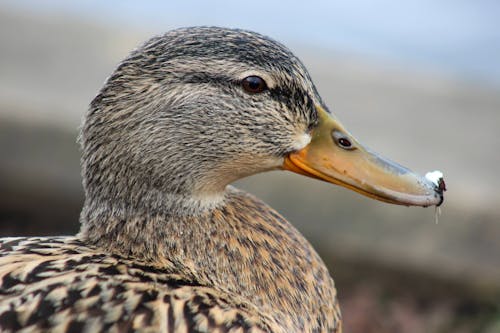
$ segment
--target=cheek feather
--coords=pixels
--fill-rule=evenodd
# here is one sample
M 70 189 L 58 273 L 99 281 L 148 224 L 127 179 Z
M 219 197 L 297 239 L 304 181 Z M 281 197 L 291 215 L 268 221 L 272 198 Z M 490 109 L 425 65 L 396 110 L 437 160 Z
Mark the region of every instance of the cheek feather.
M 293 148 L 297 150 L 300 150 L 307 146 L 311 141 L 311 137 L 309 134 L 305 133 L 300 133 L 302 134 L 297 135 L 294 141 L 294 145 Z

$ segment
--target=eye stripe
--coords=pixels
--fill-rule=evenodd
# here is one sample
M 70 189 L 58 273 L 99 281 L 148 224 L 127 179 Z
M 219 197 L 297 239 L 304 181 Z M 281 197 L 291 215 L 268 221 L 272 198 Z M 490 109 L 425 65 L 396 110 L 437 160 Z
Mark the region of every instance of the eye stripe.
M 267 96 L 278 102 L 288 106 L 292 110 L 296 110 L 302 114 L 307 119 L 309 119 L 309 127 L 312 128 L 317 124 L 317 115 L 314 106 L 314 102 L 300 86 L 294 85 L 279 85 L 275 87 L 268 87 L 266 83 L 264 91 L 268 92 Z M 223 73 L 213 74 L 215 73 L 201 72 L 196 72 L 194 73 L 186 73 L 182 76 L 180 76 L 169 82 L 178 82 L 194 84 L 201 83 L 207 83 L 223 87 L 230 88 L 237 87 L 241 89 L 244 81 L 236 79 Z M 251 76 L 260 78 L 260 76 L 252 75 Z M 256 95 L 260 93 L 252 93 Z

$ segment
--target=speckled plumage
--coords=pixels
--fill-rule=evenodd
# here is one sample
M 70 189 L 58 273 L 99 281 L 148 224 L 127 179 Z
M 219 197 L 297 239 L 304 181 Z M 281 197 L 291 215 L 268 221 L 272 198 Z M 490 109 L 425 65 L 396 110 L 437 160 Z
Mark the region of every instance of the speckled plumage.
M 315 106 L 323 104 L 302 63 L 281 44 L 252 32 L 218 28 L 188 28 L 173 31 L 152 39 L 130 54 L 118 67 L 92 102 L 81 132 L 83 180 L 86 197 L 81 216 L 81 231 L 76 237 L 8 238 L 0 241 L 0 328 L 5 331 L 27 330 L 82 331 L 251 332 L 341 332 L 341 322 L 334 284 L 324 264 L 311 246 L 295 228 L 269 207 L 257 199 L 227 185 L 235 180 L 256 173 L 280 168 L 287 153 L 303 148 L 304 138 L 317 121 Z M 239 83 L 247 75 L 259 75 L 266 80 L 269 90 L 262 94 L 247 94 Z
M 122 330 L 130 327 L 157 330 L 165 326 L 180 332 L 189 327 L 193 332 L 219 327 L 222 332 L 244 330 L 281 332 L 325 330 L 338 322 L 340 314 L 336 304 L 333 283 L 320 259 L 303 237 L 285 220 L 260 201 L 235 190 L 227 207 L 213 211 L 193 227 L 191 219 L 176 222 L 184 239 L 189 242 L 206 241 L 207 245 L 192 247 L 176 242 L 153 258 L 140 258 L 140 253 L 128 256 L 108 255 L 111 250 L 89 245 L 74 237 L 4 239 L 1 245 L 0 278 L 2 282 L 0 324 L 11 318 L 11 329 L 33 325 L 40 328 L 97 327 L 101 330 Z M 205 307 L 198 318 L 194 318 L 202 301 Z M 159 233 L 158 238 L 175 238 Z M 165 258 L 164 253 L 170 253 L 172 260 Z M 200 261 L 190 262 L 189 258 Z
M 1 265 L 8 265 L 9 270 L 4 272 L 6 266 L 2 266 L 2 302 L 0 306 L 0 320 L 2 331 L 40 331 L 49 330 L 65 332 L 85 331 L 92 332 L 121 332 L 136 330 L 153 332 L 194 331 L 211 331 L 217 329 L 223 332 L 254 327 L 256 332 L 263 332 L 272 329 L 269 318 L 253 306 L 239 299 L 237 295 L 222 292 L 187 279 L 171 267 L 161 268 L 141 264 L 136 261 L 111 255 L 87 246 L 74 237 L 53 238 L 12 238 L 2 240 L 2 251 L 9 251 L 9 255 L 0 259 Z

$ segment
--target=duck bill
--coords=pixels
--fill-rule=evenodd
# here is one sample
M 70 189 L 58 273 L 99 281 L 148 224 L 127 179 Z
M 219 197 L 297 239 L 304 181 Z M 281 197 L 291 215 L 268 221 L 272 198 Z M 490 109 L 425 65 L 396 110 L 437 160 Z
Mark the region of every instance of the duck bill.
M 347 132 L 342 125 L 321 107 L 316 106 L 319 117 L 319 124 L 313 131 L 311 141 L 307 146 L 300 150 L 289 154 L 284 161 L 284 169 L 300 174 L 315 178 L 345 187 L 372 198 L 389 203 L 411 206 L 421 206 L 440 205 L 443 200 L 442 191 L 431 181 L 367 149 L 357 142 L 354 137 Z

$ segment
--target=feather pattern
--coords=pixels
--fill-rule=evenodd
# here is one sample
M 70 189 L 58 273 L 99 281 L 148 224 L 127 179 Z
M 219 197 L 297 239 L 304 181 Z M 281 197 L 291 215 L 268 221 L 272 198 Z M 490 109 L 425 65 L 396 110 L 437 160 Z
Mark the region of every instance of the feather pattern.
M 1 241 L 0 256 L 0 277 L 1 281 L 0 324 L 2 331 L 37 330 L 47 330 L 63 332 L 85 331 L 90 332 L 120 332 L 136 330 L 148 332 L 263 332 L 272 330 L 272 319 L 247 302 L 239 301 L 237 295 L 226 294 L 181 277 L 172 269 L 158 268 L 140 264 L 135 261 L 107 254 L 88 247 L 75 237 L 58 237 L 54 238 L 6 238 Z
M 92 102 L 84 120 L 80 137 L 85 201 L 81 216 L 81 229 L 76 237 L 6 238 L 0 240 L 0 331 L 103 332 L 341 332 L 341 322 L 335 287 L 326 267 L 307 240 L 287 221 L 263 202 L 228 185 L 235 180 L 252 174 L 280 168 L 286 154 L 304 146 L 310 139 L 309 130 L 316 125 L 318 116 L 314 106 L 322 102 L 304 66 L 286 47 L 264 36 L 246 31 L 209 27 L 177 29 L 149 40 L 121 62 Z M 256 75 L 265 79 L 268 89 L 260 94 L 249 94 L 242 89 L 241 80 L 247 75 Z

